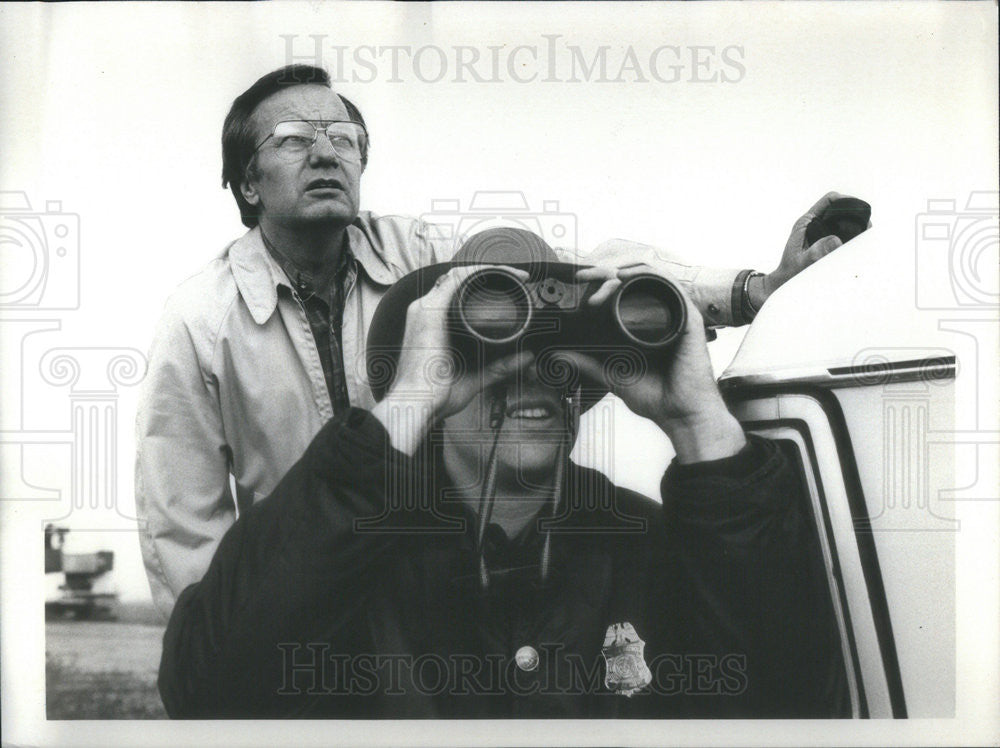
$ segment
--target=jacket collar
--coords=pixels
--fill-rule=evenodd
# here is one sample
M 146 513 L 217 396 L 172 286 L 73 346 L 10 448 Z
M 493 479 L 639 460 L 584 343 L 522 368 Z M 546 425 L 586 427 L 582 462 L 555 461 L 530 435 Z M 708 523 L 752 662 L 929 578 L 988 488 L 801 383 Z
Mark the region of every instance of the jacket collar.
M 400 277 L 393 269 L 380 242 L 373 237 L 369 229 L 369 225 L 356 218 L 353 223 L 347 227 L 347 234 L 350 251 L 373 283 L 382 286 L 389 286 L 396 282 Z M 410 252 L 410 247 L 398 247 L 399 252 Z
M 274 312 L 277 305 L 279 285 L 290 286 L 284 273 L 265 246 L 259 227 L 255 227 L 230 245 L 228 253 L 236 284 L 255 322 L 260 325 L 264 324 Z M 391 285 L 397 279 L 380 250 L 376 248 L 367 235 L 356 223 L 347 227 L 348 248 L 351 254 L 374 284 L 384 286 Z

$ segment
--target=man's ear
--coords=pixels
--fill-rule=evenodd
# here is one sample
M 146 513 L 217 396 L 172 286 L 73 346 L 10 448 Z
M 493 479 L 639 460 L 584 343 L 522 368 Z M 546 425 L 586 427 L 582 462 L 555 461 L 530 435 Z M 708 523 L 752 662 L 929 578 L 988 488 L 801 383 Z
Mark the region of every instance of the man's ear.
M 247 203 L 254 207 L 258 207 L 260 202 L 260 196 L 256 186 L 256 181 L 251 176 L 251 169 L 248 168 L 240 185 L 240 192 Z

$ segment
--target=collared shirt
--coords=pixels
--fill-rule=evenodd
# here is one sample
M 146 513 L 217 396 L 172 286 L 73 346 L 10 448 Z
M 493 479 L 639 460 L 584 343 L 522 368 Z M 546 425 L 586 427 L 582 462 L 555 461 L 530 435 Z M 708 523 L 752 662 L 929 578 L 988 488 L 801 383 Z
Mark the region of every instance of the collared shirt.
M 357 271 L 354 260 L 346 247 L 338 255 L 336 267 L 331 271 L 314 274 L 299 268 L 293 260 L 276 248 L 262 231 L 262 238 L 270 254 L 279 264 L 292 285 L 291 289 L 295 298 L 302 306 L 308 319 L 318 351 L 333 409 L 335 415 L 342 413 L 350 406 L 345 378 L 341 329 L 343 313 L 343 301 L 350 283 L 356 278 Z

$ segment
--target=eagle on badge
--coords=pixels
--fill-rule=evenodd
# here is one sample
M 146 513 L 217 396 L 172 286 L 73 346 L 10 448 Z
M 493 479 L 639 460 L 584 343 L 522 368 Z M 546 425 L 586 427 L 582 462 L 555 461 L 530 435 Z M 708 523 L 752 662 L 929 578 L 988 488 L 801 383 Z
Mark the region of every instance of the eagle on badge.
M 605 686 L 613 692 L 630 697 L 651 683 L 652 675 L 644 659 L 644 651 L 645 643 L 638 635 L 631 623 L 612 623 L 607 629 L 602 651 L 606 664 Z

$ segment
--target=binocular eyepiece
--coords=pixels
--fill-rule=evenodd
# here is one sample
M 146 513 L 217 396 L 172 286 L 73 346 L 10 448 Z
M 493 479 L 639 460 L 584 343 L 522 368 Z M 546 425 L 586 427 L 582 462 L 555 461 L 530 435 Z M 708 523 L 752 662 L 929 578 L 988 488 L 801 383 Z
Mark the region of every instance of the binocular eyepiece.
M 595 306 L 587 303 L 602 285 L 601 281 L 580 282 L 554 277 L 525 281 L 503 267 L 482 269 L 469 276 L 456 291 L 450 314 L 451 332 L 457 334 L 459 348 L 463 338 L 487 349 L 502 352 L 520 345 L 534 349 L 554 347 L 588 352 L 626 346 L 652 356 L 667 351 L 683 332 L 686 322 L 686 309 L 683 296 L 672 282 L 654 274 L 643 274 L 628 279 L 604 302 Z

